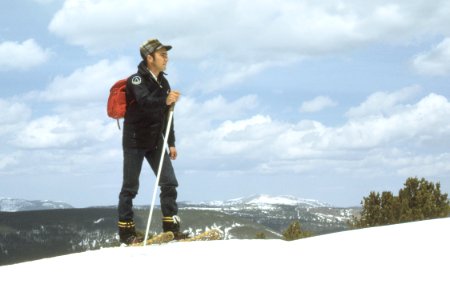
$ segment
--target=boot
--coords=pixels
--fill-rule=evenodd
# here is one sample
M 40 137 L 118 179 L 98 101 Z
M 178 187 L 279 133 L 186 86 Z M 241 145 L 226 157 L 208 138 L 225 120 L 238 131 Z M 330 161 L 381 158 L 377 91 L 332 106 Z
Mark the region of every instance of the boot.
M 127 245 L 137 244 L 143 242 L 144 238 L 142 235 L 137 234 L 134 221 L 119 221 L 118 223 L 120 244 L 121 243 L 123 243 Z
M 179 216 L 175 215 L 176 216 L 169 216 L 163 217 L 162 224 L 163 230 L 164 232 L 171 231 L 174 235 L 174 239 L 177 240 L 185 239 L 189 237 L 189 234 L 181 232 L 180 233 L 180 228 L 181 220 Z

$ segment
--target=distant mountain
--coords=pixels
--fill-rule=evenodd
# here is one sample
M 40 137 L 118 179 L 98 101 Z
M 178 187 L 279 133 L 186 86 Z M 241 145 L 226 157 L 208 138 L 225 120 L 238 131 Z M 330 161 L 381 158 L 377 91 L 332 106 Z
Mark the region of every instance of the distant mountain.
M 255 195 L 223 201 L 216 201 L 205 203 L 179 203 L 180 210 L 188 210 L 213 211 L 220 212 L 229 216 L 242 218 L 257 224 L 264 226 L 274 234 L 280 236 L 292 221 L 299 220 L 303 229 L 311 232 L 316 235 L 340 231 L 348 229 L 348 222 L 354 214 L 358 213 L 360 209 L 355 207 L 345 208 L 338 208 L 317 200 L 300 198 L 292 196 L 273 196 L 261 194 L 263 195 Z M 244 238 L 241 233 L 245 230 L 240 230 L 240 238 Z
M 294 196 L 287 195 L 279 196 L 273 196 L 262 194 L 257 195 L 247 196 L 224 201 L 219 201 L 211 202 L 210 204 L 218 206 L 256 206 L 261 207 L 269 205 L 277 205 L 298 206 L 306 208 L 329 207 L 332 205 L 312 199 L 299 198 Z
M 64 209 L 73 208 L 72 206 L 66 203 L 62 202 L 58 202 L 46 200 L 30 200 L 22 199 L 6 198 L 2 197 L 4 198 L 0 198 L 0 212 L 9 212 L 28 211 L 41 210 L 60 209 Z

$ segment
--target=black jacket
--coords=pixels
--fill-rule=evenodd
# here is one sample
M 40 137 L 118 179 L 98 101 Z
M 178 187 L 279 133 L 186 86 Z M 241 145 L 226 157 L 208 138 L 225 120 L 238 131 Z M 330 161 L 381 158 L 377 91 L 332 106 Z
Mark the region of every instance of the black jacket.
M 152 77 L 143 60 L 138 66 L 138 73 L 131 75 L 128 79 L 126 88 L 127 100 L 127 107 L 124 120 L 123 141 L 123 147 L 129 148 L 154 149 L 165 132 L 168 113 L 170 107 L 166 105 L 166 98 L 170 91 L 170 86 L 162 71 L 159 75 L 157 81 Z M 173 119 L 168 139 L 169 146 L 175 146 L 175 139 Z

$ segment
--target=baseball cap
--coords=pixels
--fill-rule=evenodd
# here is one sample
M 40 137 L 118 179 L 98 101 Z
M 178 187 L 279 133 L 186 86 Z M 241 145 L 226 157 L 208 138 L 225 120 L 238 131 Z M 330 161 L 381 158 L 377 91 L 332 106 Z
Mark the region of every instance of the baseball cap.
M 140 53 L 143 59 L 145 59 L 146 56 L 162 48 L 164 48 L 168 51 L 173 47 L 169 45 L 164 45 L 157 39 L 150 39 L 146 41 L 140 46 Z

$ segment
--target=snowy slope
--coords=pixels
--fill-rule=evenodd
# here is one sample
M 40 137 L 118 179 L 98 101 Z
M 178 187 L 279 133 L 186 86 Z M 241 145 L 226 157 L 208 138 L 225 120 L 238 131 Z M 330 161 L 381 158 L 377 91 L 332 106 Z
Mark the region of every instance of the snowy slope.
M 448 234 L 450 230 L 450 218 L 335 233 L 291 242 L 279 240 L 233 240 L 187 243 L 173 243 L 159 246 L 111 248 L 8 266 L 0 267 L 1 299 L 128 299 L 141 297 L 145 299 L 246 299 L 309 299 L 448 299 L 449 295 L 447 273 L 450 267 L 449 259 L 445 258 L 450 249 Z

